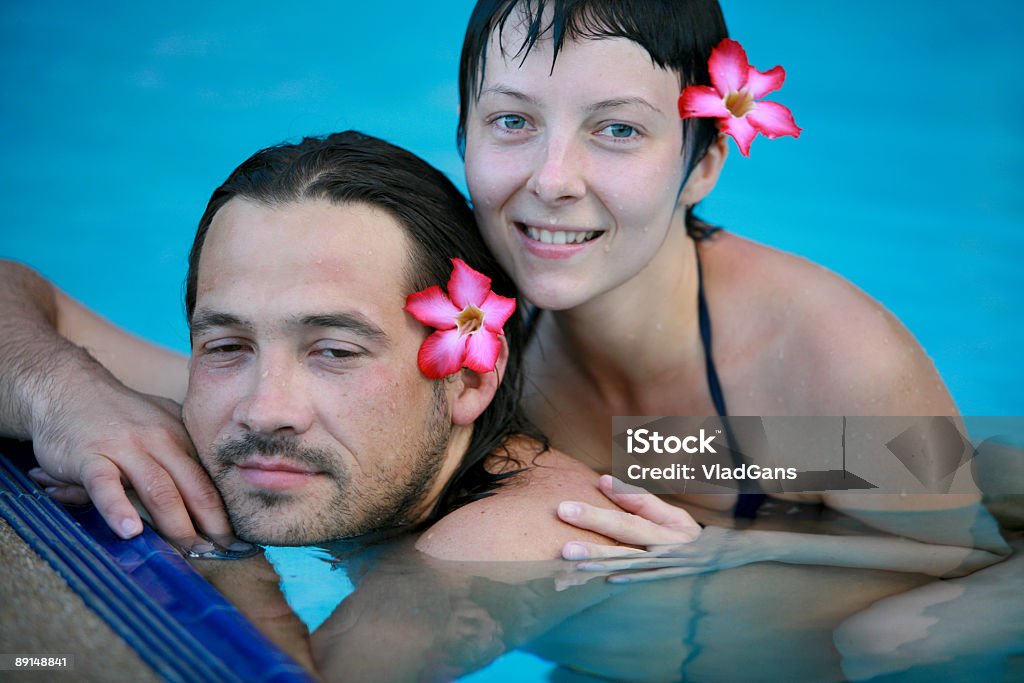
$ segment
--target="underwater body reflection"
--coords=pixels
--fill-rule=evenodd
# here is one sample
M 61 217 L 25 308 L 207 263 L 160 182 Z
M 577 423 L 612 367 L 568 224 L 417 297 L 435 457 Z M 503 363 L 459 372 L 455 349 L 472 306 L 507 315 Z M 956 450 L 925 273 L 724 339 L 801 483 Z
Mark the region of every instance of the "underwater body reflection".
M 1024 532 L 1003 530 L 1016 551 L 1009 560 L 958 579 L 940 580 L 918 574 L 766 562 L 642 584 L 610 584 L 603 574 L 578 572 L 568 563 L 462 563 L 438 561 L 414 550 L 411 537 L 365 547 L 343 542 L 324 549 L 270 549 L 275 572 L 267 558 L 256 557 L 246 569 L 237 563 L 199 564 L 210 580 L 292 655 L 327 681 L 382 681 L 511 680 L 492 663 L 517 650 L 547 662 L 547 672 L 515 671 L 514 680 L 591 681 L 666 681 L 1021 680 L 1024 667 L 1024 605 L 1019 589 L 1024 583 Z M 874 533 L 855 520 L 822 508 L 772 501 L 754 526 L 839 535 Z M 317 557 L 316 567 L 296 571 L 298 557 Z

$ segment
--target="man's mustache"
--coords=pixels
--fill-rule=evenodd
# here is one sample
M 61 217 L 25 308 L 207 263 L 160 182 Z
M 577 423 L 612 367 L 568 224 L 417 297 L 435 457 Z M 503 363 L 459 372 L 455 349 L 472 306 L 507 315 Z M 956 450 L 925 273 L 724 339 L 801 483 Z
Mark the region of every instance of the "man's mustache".
M 310 470 L 335 473 L 339 465 L 339 459 L 333 452 L 323 449 L 303 447 L 297 439 L 291 436 L 269 435 L 253 432 L 219 445 L 214 452 L 214 460 L 218 466 L 227 467 L 239 464 L 254 456 L 275 456 L 292 461 Z

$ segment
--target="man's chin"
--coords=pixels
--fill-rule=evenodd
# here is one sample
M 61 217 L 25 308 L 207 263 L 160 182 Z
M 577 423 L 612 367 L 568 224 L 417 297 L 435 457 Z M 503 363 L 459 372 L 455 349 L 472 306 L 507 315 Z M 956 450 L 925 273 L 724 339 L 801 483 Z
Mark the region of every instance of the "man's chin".
M 310 501 L 283 496 L 270 505 L 266 505 L 267 501 L 264 497 L 259 506 L 254 506 L 251 500 L 244 505 L 234 505 L 228 500 L 227 505 L 228 515 L 237 536 L 243 540 L 261 545 L 288 546 L 304 546 L 315 545 L 360 534 L 362 529 L 352 528 L 352 516 L 344 513 L 336 517 L 326 518 L 313 512 L 316 506 L 309 506 Z

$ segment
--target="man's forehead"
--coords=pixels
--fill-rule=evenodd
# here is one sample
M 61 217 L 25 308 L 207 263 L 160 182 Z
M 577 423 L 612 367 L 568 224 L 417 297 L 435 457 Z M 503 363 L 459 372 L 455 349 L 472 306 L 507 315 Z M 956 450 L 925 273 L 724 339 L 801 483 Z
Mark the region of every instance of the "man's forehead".
M 299 284 L 350 287 L 357 291 L 374 287 L 383 294 L 396 293 L 403 297 L 409 254 L 405 231 L 389 212 L 361 203 L 336 204 L 323 200 L 308 200 L 269 205 L 243 198 L 233 198 L 213 217 L 202 251 L 198 275 L 198 294 L 240 279 L 261 278 L 266 285 L 285 287 Z

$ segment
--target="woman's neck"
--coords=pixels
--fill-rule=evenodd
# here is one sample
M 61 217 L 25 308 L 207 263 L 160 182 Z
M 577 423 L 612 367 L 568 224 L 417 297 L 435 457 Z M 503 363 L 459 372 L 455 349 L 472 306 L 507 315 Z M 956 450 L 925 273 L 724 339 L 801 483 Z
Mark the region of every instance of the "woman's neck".
M 703 373 L 703 348 L 699 332 L 697 300 L 698 284 L 697 257 L 694 241 L 681 229 L 673 232 L 648 266 L 629 281 L 573 309 L 553 312 L 542 317 L 541 337 L 560 351 L 560 361 L 570 364 L 577 375 L 589 384 L 606 403 L 636 405 L 654 389 L 690 379 L 696 372 Z

